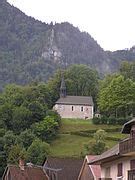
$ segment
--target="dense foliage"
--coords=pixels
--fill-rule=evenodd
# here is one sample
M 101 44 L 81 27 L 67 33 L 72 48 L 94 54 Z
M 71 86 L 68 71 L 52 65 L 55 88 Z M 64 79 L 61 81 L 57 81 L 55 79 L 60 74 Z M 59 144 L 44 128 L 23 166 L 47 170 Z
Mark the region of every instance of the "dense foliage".
M 105 131 L 101 129 L 99 130 L 97 130 L 95 134 L 94 132 L 94 136 L 93 141 L 90 141 L 86 146 L 85 144 L 86 151 L 87 149 L 88 154 L 100 155 L 102 153 L 106 150 L 107 150 L 106 144 L 105 142 L 106 136 L 107 136 Z
M 134 68 L 135 64 L 134 63 L 130 64 L 126 62 L 124 62 L 121 66 L 120 71 L 119 73 L 112 75 L 110 75 L 105 78 L 101 82 L 99 94 L 98 103 L 100 109 L 102 113 L 108 116 L 119 117 L 124 117 L 133 116 L 135 113 L 135 82 L 134 75 L 135 73 Z
M 51 109 L 53 105 L 52 99 L 52 95 L 49 89 L 47 84 L 36 84 L 24 86 L 14 85 L 8 85 L 5 89 L 0 95 L 0 162 L 1 166 L 0 171 L 0 175 L 1 175 L 7 162 L 12 163 L 18 164 L 19 158 L 23 158 L 34 163 L 38 164 L 42 164 L 43 161 L 50 151 L 50 147 L 48 143 L 56 136 L 60 125 L 60 116 L 55 112 L 48 109 Z M 35 157 L 36 154 L 36 159 Z
M 64 76 L 65 81 L 67 90 L 67 95 L 87 96 L 92 96 L 94 100 L 95 104 L 96 102 L 96 101 L 98 90 L 98 83 L 99 77 L 97 71 L 96 71 L 85 65 L 72 65 L 67 69 L 61 72 L 62 71 L 57 71 L 52 79 L 49 80 L 48 85 L 51 90 L 51 92 L 54 96 L 54 101 L 58 98 L 59 94 L 59 89 L 61 80 L 61 76 Z

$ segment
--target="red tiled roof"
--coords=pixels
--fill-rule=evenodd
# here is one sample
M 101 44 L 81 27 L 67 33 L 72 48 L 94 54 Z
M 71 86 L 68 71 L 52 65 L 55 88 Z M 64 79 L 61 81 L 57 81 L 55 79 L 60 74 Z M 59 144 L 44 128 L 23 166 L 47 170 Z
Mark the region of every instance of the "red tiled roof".
M 17 166 L 13 165 L 9 165 L 6 169 L 5 174 L 4 172 L 3 178 L 4 180 L 4 176 L 5 178 L 7 172 L 9 172 L 12 179 L 15 180 L 48 180 L 48 178 L 47 174 L 43 171 L 42 167 L 38 167 L 36 166 L 30 167 L 26 166 L 25 165 L 24 170 L 22 170 Z
M 93 173 L 94 177 L 99 178 L 101 177 L 101 169 L 100 165 L 89 165 L 89 166 L 91 169 Z M 87 162 L 88 163 L 92 160 L 98 157 L 99 156 L 95 156 L 89 155 L 85 157 L 87 158 Z

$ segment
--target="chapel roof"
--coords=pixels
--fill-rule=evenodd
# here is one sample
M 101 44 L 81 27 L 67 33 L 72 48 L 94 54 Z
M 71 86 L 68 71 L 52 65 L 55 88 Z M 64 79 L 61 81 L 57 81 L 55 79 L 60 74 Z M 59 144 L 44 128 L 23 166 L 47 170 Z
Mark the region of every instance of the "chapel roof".
M 56 104 L 60 104 L 75 105 L 88 105 L 93 106 L 93 100 L 91 96 L 68 96 L 64 97 L 60 97 L 56 102 Z

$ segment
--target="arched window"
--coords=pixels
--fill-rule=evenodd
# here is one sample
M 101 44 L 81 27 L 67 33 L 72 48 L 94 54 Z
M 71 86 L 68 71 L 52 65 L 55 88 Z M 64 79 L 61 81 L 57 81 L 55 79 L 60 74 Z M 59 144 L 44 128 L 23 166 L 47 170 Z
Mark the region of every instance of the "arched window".
M 82 105 L 81 110 L 83 113 L 83 107 Z

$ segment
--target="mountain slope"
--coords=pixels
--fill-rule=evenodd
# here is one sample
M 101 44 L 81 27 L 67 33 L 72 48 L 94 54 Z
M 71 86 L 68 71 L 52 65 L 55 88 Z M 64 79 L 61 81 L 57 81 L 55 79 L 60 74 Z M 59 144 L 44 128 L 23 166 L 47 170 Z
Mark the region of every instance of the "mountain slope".
M 54 24 L 56 25 L 43 23 L 32 18 L 27 16 L 19 10 L 8 3 L 4 0 L 1 0 L 0 3 L 0 78 L 0 90 L 5 84 L 12 83 L 25 84 L 34 81 L 45 81 L 55 72 L 57 68 L 64 68 L 70 65 L 75 63 L 80 64 L 85 64 L 97 69 L 101 74 L 109 73 L 115 70 L 118 66 L 120 59 L 116 54 L 109 52 L 105 52 L 89 34 L 85 32 L 80 32 L 79 29 L 68 23 Z

